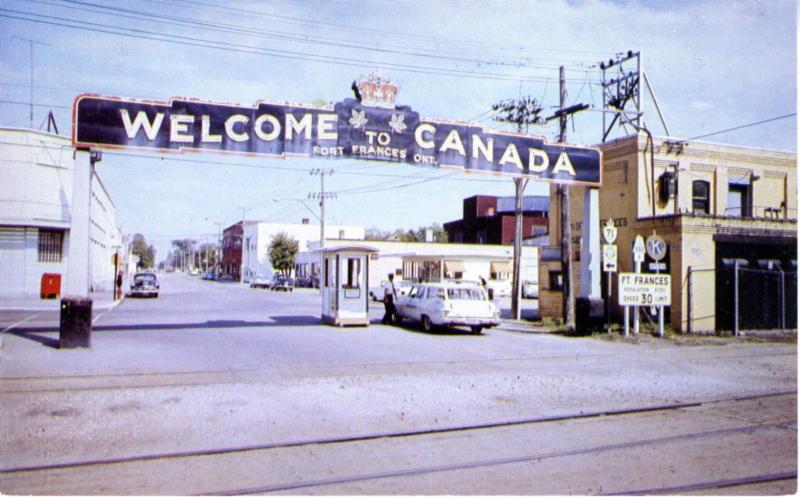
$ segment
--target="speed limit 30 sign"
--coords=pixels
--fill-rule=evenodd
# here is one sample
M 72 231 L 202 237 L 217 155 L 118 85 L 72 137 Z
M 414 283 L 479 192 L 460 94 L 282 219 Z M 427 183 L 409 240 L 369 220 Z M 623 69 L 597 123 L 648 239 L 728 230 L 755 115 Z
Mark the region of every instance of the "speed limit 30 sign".
M 624 306 L 637 305 L 660 306 L 671 306 L 671 279 L 669 274 L 625 273 L 619 273 L 618 279 L 619 297 L 619 305 Z

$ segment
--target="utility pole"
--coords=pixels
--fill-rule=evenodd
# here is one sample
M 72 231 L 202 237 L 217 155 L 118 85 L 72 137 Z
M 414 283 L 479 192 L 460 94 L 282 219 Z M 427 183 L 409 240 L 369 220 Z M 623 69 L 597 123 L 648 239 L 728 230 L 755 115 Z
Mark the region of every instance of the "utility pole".
M 513 319 L 519 320 L 521 316 L 520 299 L 520 290 L 521 286 L 520 273 L 523 230 L 523 194 L 529 178 L 516 177 L 514 181 L 515 185 L 515 235 L 514 239 L 511 312 Z M 529 124 L 537 124 L 543 122 L 539 115 L 542 109 L 538 102 L 530 97 L 525 97 L 517 101 L 511 100 L 504 100 L 493 105 L 492 109 L 503 114 L 495 117 L 496 121 L 513 123 L 517 125 L 517 132 L 522 133 L 524 128 L 526 132 Z
M 222 272 L 222 244 L 223 240 L 222 231 L 222 227 L 225 223 L 218 222 L 213 223 L 217 226 L 218 231 L 217 236 L 217 244 L 215 252 L 215 276 L 219 277 Z
M 244 256 L 246 248 L 245 243 L 246 243 L 245 236 L 245 229 L 246 207 L 239 207 L 242 211 L 242 220 L 241 222 L 242 226 L 241 239 L 240 237 L 241 242 L 240 247 L 241 245 L 240 270 L 240 282 L 244 284 L 244 273 L 245 269 L 244 260 Z
M 570 329 L 575 329 L 575 291 L 572 276 L 572 264 L 570 194 L 568 185 L 560 185 L 558 187 L 561 233 L 562 290 L 563 316 L 565 328 Z M 567 95 L 566 88 L 565 69 L 562 65 L 559 70 L 559 110 L 555 112 L 553 116 L 548 117 L 547 121 L 557 118 L 559 119 L 559 143 L 566 144 L 567 117 L 572 114 L 589 108 L 588 104 L 578 104 L 565 107 Z
M 575 329 L 575 297 L 572 276 L 571 218 L 570 211 L 570 194 L 568 185 L 559 186 L 560 194 L 561 240 L 562 274 L 563 285 L 562 296 L 564 325 L 568 329 Z M 564 110 L 566 97 L 566 86 L 564 65 L 559 70 L 559 110 Z M 559 142 L 563 144 L 566 140 L 567 115 L 562 112 L 559 116 Z
M 33 96 L 34 88 L 34 44 L 44 46 L 50 45 L 49 44 L 29 38 L 20 37 L 15 35 L 12 40 L 29 43 L 30 52 L 30 81 L 29 123 L 30 128 L 33 129 L 33 120 L 34 94 Z
M 310 171 L 311 175 L 320 175 L 320 193 L 311 193 L 308 195 L 308 199 L 319 199 L 320 213 L 320 250 L 324 249 L 325 245 L 325 200 L 338 198 L 335 193 L 325 193 L 324 180 L 326 175 L 332 175 L 334 171 L 333 169 L 329 169 L 315 168 Z

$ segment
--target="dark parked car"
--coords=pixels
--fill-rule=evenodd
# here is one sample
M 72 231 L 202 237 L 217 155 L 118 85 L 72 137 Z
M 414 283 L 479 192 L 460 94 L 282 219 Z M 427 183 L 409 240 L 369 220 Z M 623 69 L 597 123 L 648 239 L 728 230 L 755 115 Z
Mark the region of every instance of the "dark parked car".
M 201 276 L 202 280 L 216 280 L 216 276 L 214 272 L 213 272 L 210 271 L 205 273 Z
M 294 287 L 294 282 L 292 278 L 285 275 L 279 274 L 275 274 L 273 278 L 270 288 L 275 291 L 285 291 L 292 292 Z
M 296 278 L 295 283 L 295 287 L 310 288 L 319 288 L 319 279 L 317 275 L 311 275 L 309 276 L 303 276 Z
M 135 274 L 132 282 L 130 286 L 130 296 L 135 297 L 141 296 L 144 297 L 158 297 L 159 285 L 155 273 L 149 272 L 141 272 Z

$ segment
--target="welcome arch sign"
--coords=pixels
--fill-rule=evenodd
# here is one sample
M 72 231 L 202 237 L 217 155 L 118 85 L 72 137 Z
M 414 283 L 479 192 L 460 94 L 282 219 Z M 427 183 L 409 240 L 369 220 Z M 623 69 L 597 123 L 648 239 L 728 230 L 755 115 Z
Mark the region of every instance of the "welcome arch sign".
M 544 138 L 521 134 L 487 130 L 476 124 L 425 118 L 408 106 L 396 106 L 398 86 L 384 77 L 369 75 L 354 82 L 353 88 L 356 98 L 345 99 L 331 107 L 325 107 L 261 101 L 251 106 L 245 106 L 179 98 L 162 101 L 137 100 L 88 94 L 76 96 L 73 107 L 72 145 L 77 148 L 143 149 L 161 152 L 206 151 L 284 158 L 347 158 L 400 163 L 432 167 L 455 168 L 468 172 L 479 172 L 530 178 L 535 180 L 600 187 L 602 175 L 602 152 L 596 148 L 547 143 Z

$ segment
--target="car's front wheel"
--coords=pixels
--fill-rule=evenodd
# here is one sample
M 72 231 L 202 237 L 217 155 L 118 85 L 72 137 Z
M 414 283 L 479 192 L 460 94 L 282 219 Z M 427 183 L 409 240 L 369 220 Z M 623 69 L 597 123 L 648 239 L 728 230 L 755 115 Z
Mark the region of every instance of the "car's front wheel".
M 471 326 L 471 329 L 472 333 L 477 335 L 481 334 L 483 327 L 479 325 L 474 325 L 476 326 Z
M 427 315 L 423 315 L 421 321 L 422 326 L 425 331 L 428 332 L 432 331 L 434 326 L 429 316 Z

